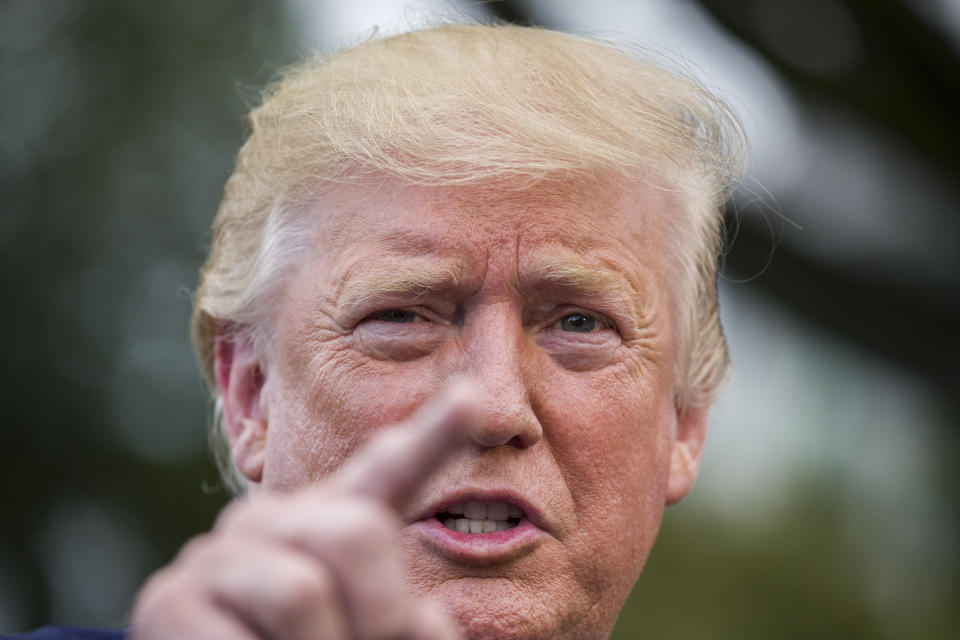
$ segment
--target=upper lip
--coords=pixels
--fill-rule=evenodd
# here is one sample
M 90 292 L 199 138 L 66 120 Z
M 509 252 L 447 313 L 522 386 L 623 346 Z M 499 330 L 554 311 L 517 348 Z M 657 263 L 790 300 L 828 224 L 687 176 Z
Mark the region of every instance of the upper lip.
M 454 504 L 468 501 L 491 502 L 504 502 L 519 507 L 524 513 L 524 518 L 529 520 L 535 525 L 542 529 L 547 529 L 547 524 L 542 511 L 528 500 L 513 489 L 505 488 L 475 488 L 465 487 L 459 489 L 444 491 L 442 495 L 428 501 L 427 506 L 417 512 L 412 520 L 417 521 L 430 518 Z

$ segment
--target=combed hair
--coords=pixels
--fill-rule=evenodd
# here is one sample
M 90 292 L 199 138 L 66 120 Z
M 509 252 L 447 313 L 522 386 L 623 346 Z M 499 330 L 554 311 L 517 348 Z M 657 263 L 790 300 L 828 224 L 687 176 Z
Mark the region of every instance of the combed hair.
M 746 145 L 742 127 L 730 108 L 691 77 L 653 55 L 578 36 L 532 27 L 450 24 L 367 41 L 329 55 L 315 57 L 287 70 L 249 115 L 250 135 L 239 154 L 214 223 L 212 249 L 200 277 L 192 320 L 192 342 L 220 410 L 213 368 L 213 348 L 217 332 L 236 331 L 267 354 L 274 311 L 286 278 L 312 240 L 311 221 L 299 213 L 325 191 L 373 174 L 424 186 L 500 184 L 519 190 L 547 180 L 614 179 L 623 184 L 644 180 L 678 193 L 683 213 L 669 224 L 669 253 L 677 337 L 677 402 L 681 409 L 708 405 L 731 367 L 719 318 L 716 284 L 718 257 L 722 247 L 723 202 L 745 172 Z M 244 482 L 233 466 L 219 417 L 215 417 L 212 440 L 226 483 L 239 491 Z

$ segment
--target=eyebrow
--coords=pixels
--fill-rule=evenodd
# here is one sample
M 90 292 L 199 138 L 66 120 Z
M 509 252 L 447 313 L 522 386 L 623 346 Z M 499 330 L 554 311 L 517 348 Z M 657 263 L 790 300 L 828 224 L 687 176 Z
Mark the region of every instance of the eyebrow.
M 558 290 L 572 296 L 596 300 L 605 310 L 625 312 L 635 320 L 640 320 L 640 294 L 623 271 L 600 260 L 590 262 L 589 258 L 575 251 L 557 248 L 534 253 L 520 268 L 520 288 L 534 293 L 546 289 Z M 418 299 L 436 293 L 461 289 L 464 285 L 464 264 L 458 259 L 439 259 L 434 256 L 427 258 L 405 258 L 397 262 L 387 261 L 374 265 L 355 263 L 342 278 L 336 294 L 336 306 L 343 309 L 355 310 L 368 304 L 373 300 L 393 297 Z
M 401 265 L 378 265 L 376 268 L 352 275 L 348 274 L 344 279 L 337 296 L 338 306 L 353 309 L 375 299 L 390 296 L 408 296 L 419 298 L 439 291 L 455 289 L 461 287 L 463 282 L 463 265 L 454 260 L 442 261 L 430 260 L 430 264 L 407 262 Z
M 523 280 L 527 287 L 535 290 L 545 285 L 587 298 L 597 298 L 603 300 L 606 305 L 629 312 L 634 318 L 638 317 L 638 310 L 639 293 L 623 272 L 599 262 L 595 263 L 584 263 L 585 257 L 576 252 L 555 249 L 535 255 L 521 270 Z

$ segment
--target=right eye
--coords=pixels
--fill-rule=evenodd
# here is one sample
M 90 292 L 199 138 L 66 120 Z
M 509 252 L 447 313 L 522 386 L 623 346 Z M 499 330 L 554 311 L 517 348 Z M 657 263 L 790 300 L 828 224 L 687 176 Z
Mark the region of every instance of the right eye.
M 424 320 L 421 315 L 407 309 L 398 308 L 394 309 L 387 309 L 376 312 L 367 317 L 368 320 L 379 320 L 384 322 L 397 323 L 410 323 Z
M 437 350 L 449 336 L 449 325 L 427 308 L 413 307 L 415 308 L 384 308 L 368 314 L 355 328 L 356 346 L 376 360 L 402 362 L 414 360 L 427 356 Z

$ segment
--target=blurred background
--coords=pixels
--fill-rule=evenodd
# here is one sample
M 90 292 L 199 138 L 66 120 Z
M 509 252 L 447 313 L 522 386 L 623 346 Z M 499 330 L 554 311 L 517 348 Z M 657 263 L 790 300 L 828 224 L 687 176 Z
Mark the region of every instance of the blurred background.
M 722 303 L 737 373 L 713 416 L 703 472 L 691 498 L 668 510 L 661 538 L 615 632 L 615 638 L 954 638 L 960 628 L 960 473 L 957 466 L 960 429 L 960 2 L 953 0 L 633 0 L 534 0 L 497 2 L 354 0 L 212 1 L 1 0 L 0 5 L 0 345 L 0 633 L 46 624 L 121 625 L 135 589 L 149 572 L 170 560 L 184 539 L 206 529 L 227 499 L 205 445 L 209 405 L 186 338 L 191 292 L 209 240 L 208 229 L 243 135 L 243 116 L 279 67 L 371 28 L 400 29 L 437 15 L 506 20 L 642 42 L 685 58 L 696 75 L 731 100 L 745 122 L 756 153 L 751 179 L 730 205 L 731 247 L 723 268 Z

